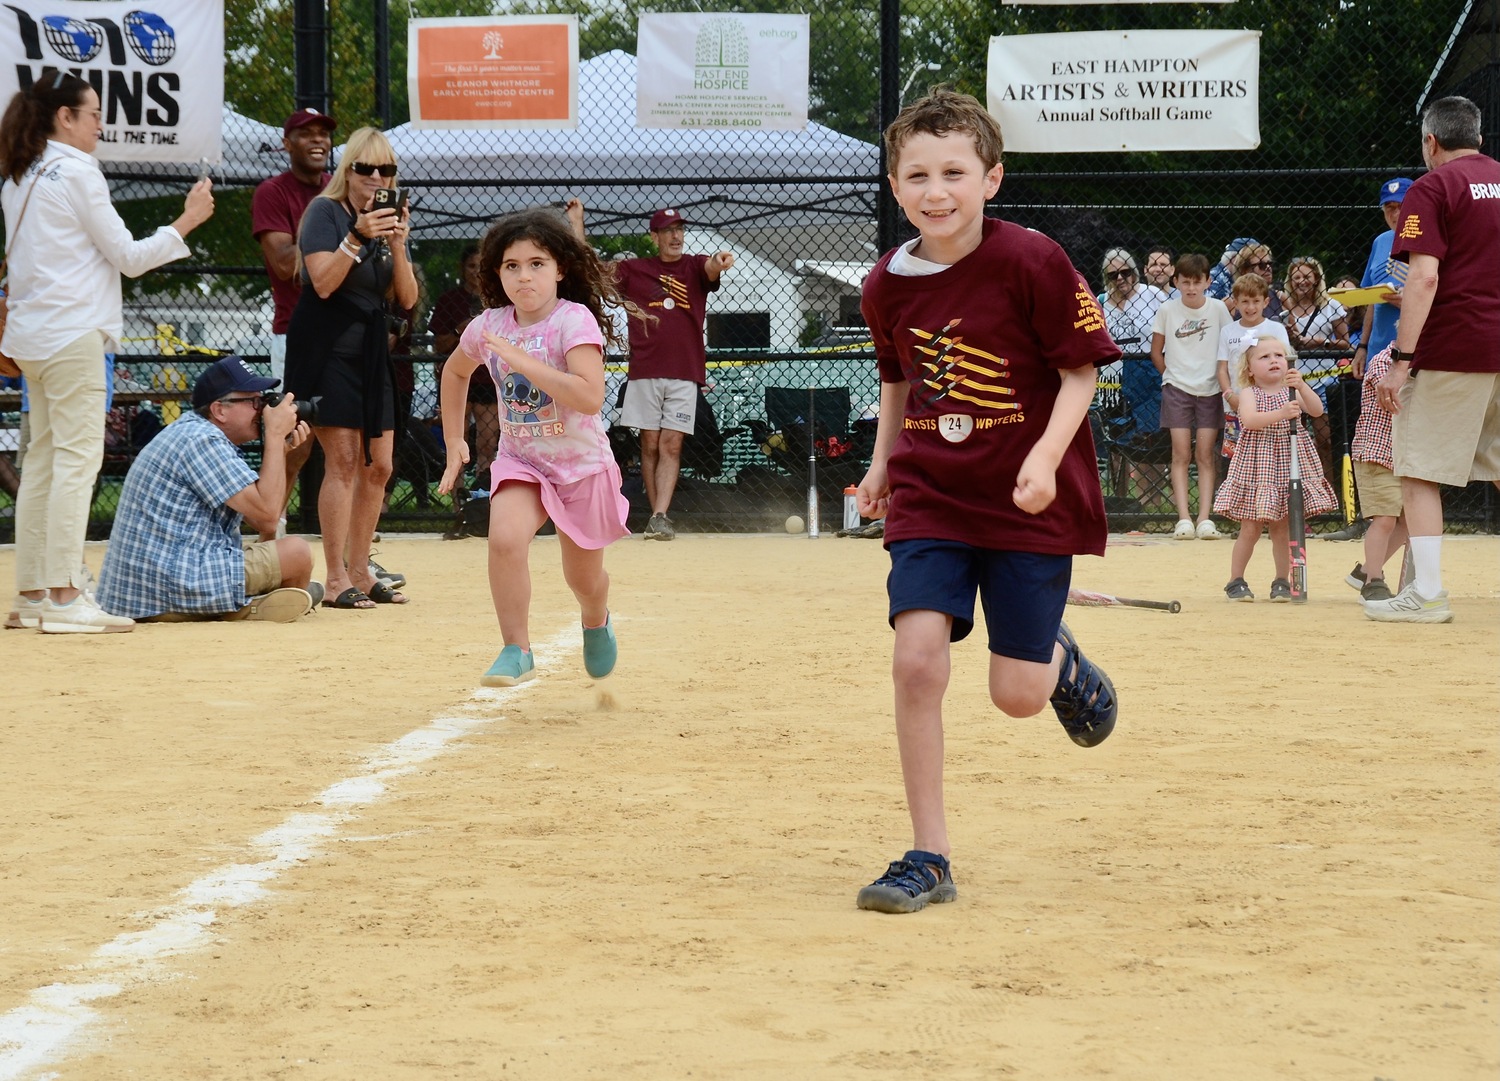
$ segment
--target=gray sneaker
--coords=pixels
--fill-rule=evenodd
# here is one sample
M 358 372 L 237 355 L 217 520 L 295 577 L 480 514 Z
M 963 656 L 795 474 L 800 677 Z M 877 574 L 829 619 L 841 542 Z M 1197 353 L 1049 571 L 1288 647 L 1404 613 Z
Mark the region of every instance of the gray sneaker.
M 1237 577 L 1229 582 L 1224 588 L 1226 598 L 1231 601 L 1246 602 L 1253 602 L 1256 598 L 1243 577 Z
M 653 514 L 649 519 L 643 534 L 643 538 L 669 541 L 675 539 L 675 529 L 666 514 Z
M 1383 578 L 1369 579 L 1361 588 L 1360 592 L 1362 601 L 1378 601 L 1389 600 L 1394 596 Z

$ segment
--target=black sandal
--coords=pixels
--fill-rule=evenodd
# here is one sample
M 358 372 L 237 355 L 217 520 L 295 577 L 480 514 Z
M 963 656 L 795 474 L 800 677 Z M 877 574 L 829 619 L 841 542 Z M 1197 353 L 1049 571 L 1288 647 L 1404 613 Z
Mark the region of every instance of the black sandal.
M 1065 623 L 1060 623 L 1057 639 L 1064 649 L 1058 684 L 1050 699 L 1057 716 L 1070 738 L 1079 746 L 1092 747 L 1102 743 L 1113 731 L 1118 711 L 1117 695 L 1108 676 L 1085 657 Z
M 919 911 L 930 903 L 944 903 L 956 900 L 957 893 L 948 859 L 939 854 L 918 850 L 912 850 L 888 866 L 887 872 L 873 883 L 860 889 L 856 905 L 861 909 L 898 914 Z

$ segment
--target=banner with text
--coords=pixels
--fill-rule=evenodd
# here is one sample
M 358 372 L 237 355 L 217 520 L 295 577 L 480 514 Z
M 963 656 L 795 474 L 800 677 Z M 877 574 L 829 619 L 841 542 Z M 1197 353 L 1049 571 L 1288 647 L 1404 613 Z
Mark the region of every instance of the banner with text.
M 1171 151 L 1253 149 L 1259 145 L 1259 31 L 1160 30 L 1154 31 L 1060 33 L 991 38 L 988 62 L 988 109 L 1001 123 L 1007 150 L 1025 152 Z
M 63 69 L 90 82 L 99 95 L 103 134 L 95 155 L 101 162 L 220 162 L 224 71 L 223 0 L 149 0 L 149 11 L 138 2 L 103 0 L 8 0 L 0 13 L 0 107 L 48 67 Z
M 413 19 L 408 22 L 408 84 L 411 127 L 431 129 L 565 129 L 578 127 L 578 29 L 576 16 L 533 16 Z
M 637 126 L 644 128 L 679 128 L 803 130 L 808 124 L 809 50 L 809 19 L 808 15 L 701 13 L 643 14 L 639 16 L 637 64 Z

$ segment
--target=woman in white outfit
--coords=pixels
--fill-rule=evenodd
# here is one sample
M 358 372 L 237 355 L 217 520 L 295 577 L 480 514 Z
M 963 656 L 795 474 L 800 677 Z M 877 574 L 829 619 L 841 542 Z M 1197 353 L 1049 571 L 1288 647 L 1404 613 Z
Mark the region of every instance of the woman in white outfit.
M 94 482 L 102 461 L 105 432 L 105 352 L 117 349 L 123 326 L 121 272 L 133 277 L 190 253 L 183 237 L 213 214 L 211 182 L 202 179 L 188 193 L 181 216 L 145 239 L 135 240 L 111 204 L 107 184 L 93 153 L 101 135 L 101 101 L 90 84 L 66 72 L 46 68 L 32 85 L 14 95 L 0 121 L 0 204 L 3 208 L 8 252 L 8 319 L 0 349 L 16 361 L 27 380 L 30 404 L 30 439 L 16 507 L 16 595 L 5 623 L 8 628 L 37 627 L 48 633 L 91 633 L 132 630 L 133 621 L 103 612 L 82 586 L 83 547 Z

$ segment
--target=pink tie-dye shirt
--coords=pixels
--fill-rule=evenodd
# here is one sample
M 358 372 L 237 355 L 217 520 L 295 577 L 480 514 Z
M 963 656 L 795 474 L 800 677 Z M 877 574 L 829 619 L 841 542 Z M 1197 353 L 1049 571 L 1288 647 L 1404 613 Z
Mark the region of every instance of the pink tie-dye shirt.
M 482 335 L 488 332 L 513 341 L 519 347 L 556 370 L 567 371 L 566 353 L 579 345 L 603 345 L 603 334 L 586 306 L 560 299 L 552 312 L 541 322 L 519 328 L 513 306 L 486 310 L 470 322 L 459 340 L 463 352 L 487 365 L 498 391 L 500 405 L 498 454 L 528 463 L 556 484 L 568 484 L 604 471 L 613 459 L 601 414 L 582 414 L 553 399 L 510 368 L 490 350 Z

